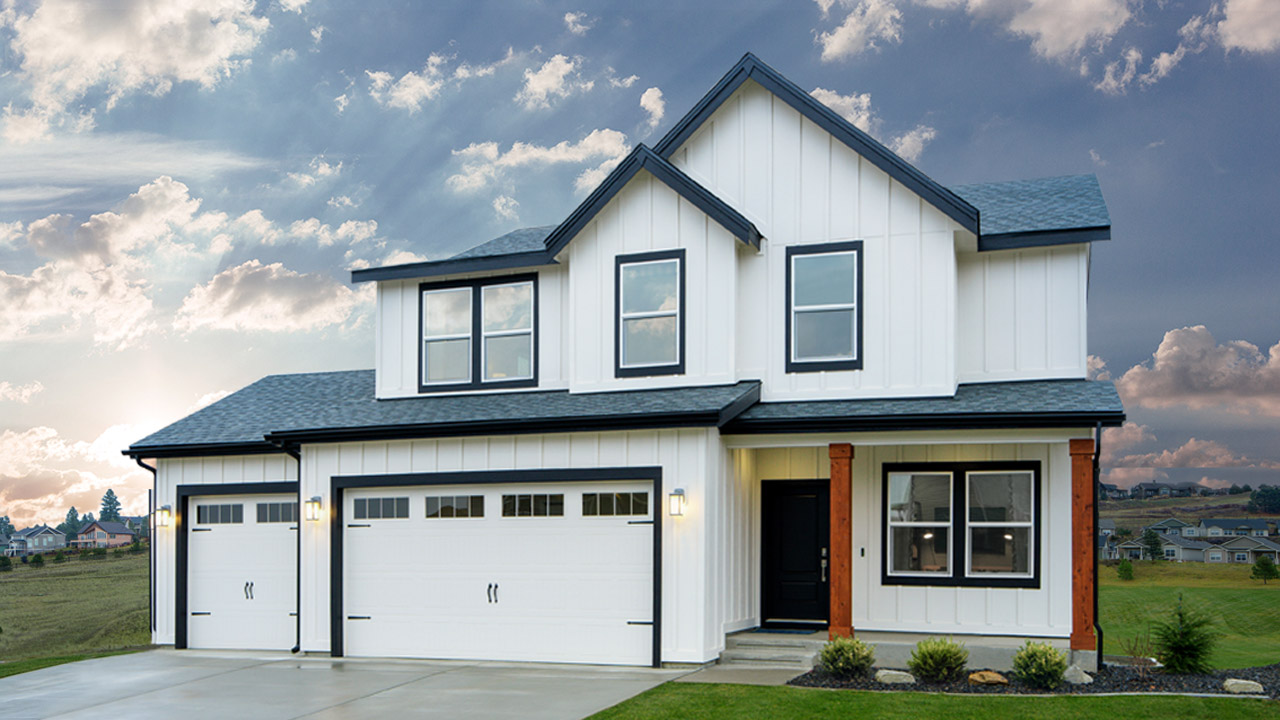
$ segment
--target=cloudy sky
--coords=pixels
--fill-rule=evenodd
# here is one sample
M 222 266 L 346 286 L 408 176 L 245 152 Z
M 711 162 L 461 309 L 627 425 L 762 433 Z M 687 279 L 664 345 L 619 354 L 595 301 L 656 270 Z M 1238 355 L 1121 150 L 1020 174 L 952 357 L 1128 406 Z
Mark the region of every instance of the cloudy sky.
M 71 504 L 88 511 L 111 486 L 131 513 L 144 511 L 149 476 L 118 454 L 128 443 L 266 374 L 372 367 L 372 287 L 349 285 L 349 268 L 446 256 L 517 227 L 558 223 L 636 143 L 654 143 L 746 50 L 754 53 L 945 184 L 1096 172 L 1113 215 L 1114 240 L 1094 247 L 1089 348 L 1099 374 L 1117 379 L 1134 423 L 1107 435 L 1109 478 L 1273 482 L 1280 478 L 1280 132 L 1280 3 L 1270 0 L 833 0 L 781 2 L 647 2 L 625 11 L 606 3 L 281 0 L 0 0 L 0 511 L 20 524 L 59 520 Z

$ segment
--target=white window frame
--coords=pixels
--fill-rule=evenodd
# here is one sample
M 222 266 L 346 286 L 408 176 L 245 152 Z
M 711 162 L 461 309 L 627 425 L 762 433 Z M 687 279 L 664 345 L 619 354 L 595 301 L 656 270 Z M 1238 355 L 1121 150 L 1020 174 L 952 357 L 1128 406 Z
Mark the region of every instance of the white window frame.
M 664 368 L 678 365 L 682 350 L 681 315 L 683 309 L 680 284 L 682 269 L 682 257 L 671 257 L 660 259 L 629 261 L 623 259 L 619 264 L 618 274 L 619 290 L 618 317 L 618 367 L 622 369 L 655 368 Z M 663 310 L 636 312 L 625 312 L 623 300 L 626 296 L 625 277 L 625 270 L 631 266 L 670 264 L 675 266 L 676 284 L 676 306 L 674 310 Z M 672 317 L 676 322 L 675 342 L 675 360 L 671 362 L 645 363 L 627 363 L 625 322 L 628 320 L 654 319 Z
M 965 501 L 964 505 L 965 521 L 965 575 L 966 579 L 1007 578 L 1026 579 L 1034 576 L 1034 563 L 1036 547 L 1035 517 L 1038 500 L 1034 473 L 1029 470 L 983 470 L 981 471 L 966 471 L 965 476 Z M 1026 475 L 1031 494 L 1029 507 L 1030 517 L 1027 521 L 972 521 L 969 512 L 972 505 L 971 496 L 972 484 L 969 479 L 976 475 L 1016 475 Z M 1026 528 L 1028 540 L 1027 556 L 1028 560 L 1028 568 L 1026 572 L 996 573 L 990 572 L 974 573 L 972 569 L 972 529 L 984 527 Z
M 450 333 L 435 335 L 428 335 L 426 306 L 428 295 L 466 291 L 470 312 L 474 314 L 474 295 L 476 288 L 470 285 L 423 290 L 421 300 L 424 308 L 421 327 L 422 341 L 422 362 L 420 370 L 420 384 L 425 387 L 432 386 L 447 386 L 473 383 L 472 371 L 473 365 L 472 360 L 475 349 L 475 342 L 470 327 L 466 333 Z M 427 347 L 432 342 L 453 341 L 456 340 L 468 340 L 467 376 L 465 380 L 447 380 L 429 381 L 427 371 L 428 354 Z M 469 325 L 473 327 L 475 318 L 473 316 Z
M 894 521 L 890 512 L 885 514 L 888 530 L 886 534 L 887 556 L 886 574 L 893 577 L 952 578 L 955 559 L 954 536 L 955 517 L 954 496 L 954 473 L 939 471 L 904 471 L 889 473 L 889 480 L 885 487 L 891 486 L 895 476 L 904 476 L 909 478 L 917 476 L 945 476 L 948 484 L 947 499 L 949 510 L 947 523 L 941 523 L 937 521 Z M 945 526 L 947 535 L 947 566 L 945 570 L 921 571 L 897 571 L 893 569 L 893 529 L 899 527 L 915 527 L 936 528 Z M 887 505 L 890 498 L 886 497 L 883 501 Z
M 534 327 L 536 323 L 536 289 L 531 279 L 520 282 L 482 285 L 477 288 L 480 293 L 480 323 L 481 383 L 498 383 L 533 379 L 535 347 Z M 526 329 L 484 331 L 485 291 L 493 289 L 522 286 L 529 286 L 530 327 Z M 529 343 L 529 371 L 527 375 L 499 378 L 487 378 L 487 338 L 509 337 L 527 334 Z
M 788 352 L 792 364 L 839 362 L 857 361 L 859 357 L 859 322 L 857 298 L 859 291 L 858 264 L 861 260 L 859 250 L 837 250 L 829 252 L 801 253 L 791 255 L 788 270 L 790 281 L 790 295 L 788 302 L 790 317 L 789 321 L 792 329 Z M 799 306 L 796 302 L 796 289 L 798 284 L 796 276 L 796 259 L 806 259 L 847 255 L 854 257 L 854 268 L 853 289 L 855 300 L 849 303 L 842 303 Z M 822 356 L 816 357 L 798 357 L 797 352 L 798 333 L 796 318 L 802 313 L 814 313 L 823 311 L 850 311 L 853 325 L 851 335 L 853 346 L 849 355 Z

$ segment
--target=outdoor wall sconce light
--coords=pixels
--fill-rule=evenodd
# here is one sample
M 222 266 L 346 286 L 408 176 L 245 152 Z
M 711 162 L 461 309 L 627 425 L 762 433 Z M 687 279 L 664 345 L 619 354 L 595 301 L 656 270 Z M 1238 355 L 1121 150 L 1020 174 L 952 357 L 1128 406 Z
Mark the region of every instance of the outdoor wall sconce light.
M 305 502 L 305 516 L 307 520 L 314 521 L 320 519 L 322 504 L 322 498 L 319 496 L 314 496 Z
M 159 527 L 168 527 L 170 523 L 170 519 L 172 514 L 172 509 L 170 505 L 164 505 L 156 510 L 156 525 Z
M 677 488 L 670 493 L 669 498 L 669 514 L 672 516 L 683 516 L 686 504 L 686 498 L 684 490 Z

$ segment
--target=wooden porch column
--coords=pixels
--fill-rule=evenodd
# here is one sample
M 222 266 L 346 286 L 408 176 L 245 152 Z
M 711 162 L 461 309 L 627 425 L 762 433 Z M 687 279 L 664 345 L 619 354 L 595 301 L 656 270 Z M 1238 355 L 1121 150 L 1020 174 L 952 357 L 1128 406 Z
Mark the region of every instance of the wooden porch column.
M 830 509 L 829 537 L 829 638 L 853 636 L 851 597 L 852 545 L 851 534 L 851 463 L 854 453 L 850 443 L 834 443 L 829 446 L 830 478 L 829 505 Z
M 1070 446 L 1072 477 L 1072 631 L 1070 637 L 1070 649 L 1096 651 L 1097 644 L 1094 628 L 1094 568 L 1096 549 L 1096 530 L 1094 526 L 1094 504 L 1096 500 L 1096 489 L 1093 469 L 1094 439 L 1071 439 Z

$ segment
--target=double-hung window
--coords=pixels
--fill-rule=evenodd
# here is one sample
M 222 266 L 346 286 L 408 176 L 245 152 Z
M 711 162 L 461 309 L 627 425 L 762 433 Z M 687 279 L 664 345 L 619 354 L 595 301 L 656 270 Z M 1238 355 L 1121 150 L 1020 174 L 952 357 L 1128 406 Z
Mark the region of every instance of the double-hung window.
M 536 385 L 536 278 L 531 275 L 517 278 L 492 278 L 421 286 L 422 341 L 420 348 L 420 392 Z
M 615 377 L 631 377 L 683 374 L 685 364 L 685 298 L 684 249 L 617 256 L 615 279 Z
M 1039 462 L 1015 462 L 1011 463 L 915 464 L 885 464 L 884 469 L 883 500 L 884 536 L 882 560 L 882 581 L 888 584 L 957 585 L 1023 587 L 1039 587 L 1039 552 L 1037 541 L 1039 490 Z
M 787 247 L 786 285 L 787 305 L 786 330 L 786 372 L 853 370 L 862 369 L 861 337 L 862 259 L 862 241 Z

